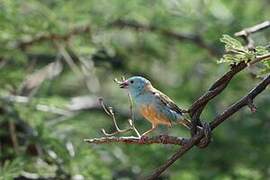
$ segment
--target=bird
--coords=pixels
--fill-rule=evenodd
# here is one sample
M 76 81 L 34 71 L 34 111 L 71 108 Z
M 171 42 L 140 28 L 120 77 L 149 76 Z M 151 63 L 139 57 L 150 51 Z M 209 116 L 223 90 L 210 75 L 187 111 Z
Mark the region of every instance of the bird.
M 134 103 L 140 114 L 152 124 L 152 128 L 141 134 L 141 138 L 147 135 L 151 132 L 155 130 L 160 124 L 170 127 L 174 124 L 181 124 L 190 129 L 191 125 L 190 121 L 183 117 L 183 110 L 178 107 L 175 102 L 166 95 L 160 91 L 153 87 L 153 86 L 149 80 L 141 76 L 133 76 L 125 80 L 124 80 L 119 84 L 121 88 L 127 89 Z

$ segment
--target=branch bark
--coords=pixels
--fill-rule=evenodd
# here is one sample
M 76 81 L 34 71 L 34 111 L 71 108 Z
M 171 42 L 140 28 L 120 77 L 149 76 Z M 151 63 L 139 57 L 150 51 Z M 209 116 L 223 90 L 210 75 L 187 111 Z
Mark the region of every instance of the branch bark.
M 261 31 L 265 29 L 270 27 L 270 21 L 265 21 L 261 23 L 251 27 L 247 28 L 244 29 L 240 31 L 235 33 L 234 35 L 238 37 L 245 36 L 248 34 L 251 34 L 256 32 Z
M 253 101 L 254 98 L 263 91 L 264 91 L 266 87 L 270 84 L 270 75 L 269 75 L 265 78 L 255 87 L 245 96 L 243 97 L 238 101 L 226 109 L 224 112 L 217 116 L 215 118 L 210 124 L 211 125 L 211 129 L 214 129 L 229 117 L 239 110 L 243 107 L 248 105 L 249 103 L 249 101 Z
M 237 37 L 242 37 L 246 43 L 247 45 L 245 46 L 249 49 L 255 49 L 255 45 L 254 41 L 251 37 L 250 35 L 254 33 L 258 32 L 270 27 L 270 21 L 264 21 L 264 22 L 248 28 L 246 28 L 240 31 L 235 33 L 234 35 Z
M 148 138 L 143 141 L 138 137 L 129 136 L 125 137 L 114 137 L 116 136 L 109 137 L 105 137 L 89 139 L 85 139 L 84 141 L 89 143 L 96 144 L 104 144 L 118 142 L 128 144 L 139 144 L 143 145 L 150 144 L 165 144 L 180 145 L 182 146 L 186 144 L 188 140 L 187 138 L 178 137 L 165 135 L 158 135 L 160 136 L 156 136 L 150 137 Z

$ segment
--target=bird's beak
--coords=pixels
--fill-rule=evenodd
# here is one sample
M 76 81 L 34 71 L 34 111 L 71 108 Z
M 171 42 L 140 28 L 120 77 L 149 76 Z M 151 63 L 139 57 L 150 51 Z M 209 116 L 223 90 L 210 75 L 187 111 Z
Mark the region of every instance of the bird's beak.
M 118 85 L 120 85 L 120 88 L 127 88 L 128 86 L 128 81 L 124 81 Z

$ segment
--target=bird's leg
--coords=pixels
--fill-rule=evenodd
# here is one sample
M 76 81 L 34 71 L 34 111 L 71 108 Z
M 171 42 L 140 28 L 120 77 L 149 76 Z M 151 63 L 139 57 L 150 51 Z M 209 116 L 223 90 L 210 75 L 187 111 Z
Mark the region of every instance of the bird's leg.
M 145 136 L 157 128 L 156 124 L 152 124 L 152 128 L 143 133 L 142 136 Z
M 148 136 L 145 136 L 157 128 L 157 125 L 156 124 L 152 124 L 152 128 L 148 130 L 141 135 L 140 142 L 143 143 L 148 139 Z

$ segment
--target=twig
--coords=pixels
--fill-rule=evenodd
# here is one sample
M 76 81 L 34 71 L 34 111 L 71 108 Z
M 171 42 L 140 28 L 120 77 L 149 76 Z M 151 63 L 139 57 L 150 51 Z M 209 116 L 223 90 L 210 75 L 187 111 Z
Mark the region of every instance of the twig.
M 140 136 L 141 138 L 141 135 L 135 126 L 134 121 L 135 117 L 134 116 L 133 107 L 133 103 L 130 93 L 128 93 L 130 108 L 130 118 L 132 119 L 129 119 L 129 123 L 130 125 L 133 129 L 139 138 Z
M 235 33 L 234 35 L 238 37 L 242 37 L 245 41 L 247 45 L 247 48 L 250 49 L 255 49 L 255 45 L 254 41 L 251 37 L 250 35 L 252 34 L 260 31 L 270 27 L 270 21 L 266 21 L 264 22 L 248 28 L 246 28 L 240 31 Z
M 141 136 L 139 132 L 135 126 L 134 121 L 133 104 L 130 94 L 128 94 L 130 107 L 130 119 L 128 119 L 129 125 L 130 127 L 126 129 L 122 130 L 121 130 L 117 124 L 112 107 L 110 107 L 107 109 L 103 102 L 103 99 L 101 98 L 99 98 L 99 101 L 102 107 L 106 113 L 107 114 L 112 118 L 114 125 L 116 129 L 116 131 L 112 133 L 106 133 L 105 129 L 103 129 L 101 130 L 104 135 L 107 136 L 111 136 L 122 133 L 128 132 L 132 130 L 134 131 L 139 138 L 141 138 Z M 123 75 L 122 80 L 123 81 L 119 81 L 116 77 L 114 80 L 114 82 L 116 82 L 119 86 L 124 80 L 125 82 L 125 78 Z
M 264 21 L 264 22 L 248 28 L 245 28 L 245 29 L 235 33 L 234 35 L 239 37 L 242 36 L 246 36 L 247 34 L 251 34 L 265 29 L 270 27 L 270 21 Z
M 135 132 L 139 139 L 141 136 L 139 132 L 135 126 L 134 121 L 133 104 L 130 94 L 128 94 L 130 106 L 130 119 L 128 119 L 129 125 L 131 127 L 121 130 L 123 129 L 120 129 L 116 121 L 114 113 L 112 107 L 108 107 L 108 108 L 104 105 L 103 100 L 102 98 L 99 98 L 99 102 L 101 106 L 105 112 L 106 114 L 110 116 L 113 122 L 116 129 L 116 131 L 111 133 L 107 133 L 105 130 L 106 129 L 101 129 L 102 133 L 107 137 L 116 135 L 117 134 L 124 133 L 128 132 L 132 130 Z M 115 78 L 114 80 L 117 84 L 121 84 L 125 79 L 126 78 L 122 77 L 122 81 L 119 81 L 119 80 Z
M 96 144 L 102 144 L 118 142 L 128 144 L 140 144 L 144 145 L 151 144 L 167 144 L 180 145 L 182 146 L 186 144 L 188 140 L 187 138 L 177 137 L 165 135 L 160 135 L 158 136 L 149 137 L 143 141 L 140 140 L 140 137 L 129 136 L 127 137 L 114 137 L 116 136 L 109 137 L 105 137 L 89 139 L 85 139 L 84 141 L 89 143 Z
M 193 136 L 196 134 L 197 130 L 196 126 L 201 125 L 200 118 L 200 116 L 203 110 L 209 101 L 221 93 L 227 86 L 231 80 L 234 76 L 236 74 L 245 68 L 248 65 L 244 62 L 242 62 L 232 67 L 231 70 L 226 73 L 220 78 L 214 82 L 207 92 L 197 99 L 191 106 L 188 111 L 192 119 L 193 126 L 191 130 L 191 135 Z
M 12 144 L 16 154 L 19 154 L 19 146 L 17 137 L 16 132 L 16 128 L 14 123 L 13 120 L 9 120 L 8 122 L 9 126 L 9 130 Z
M 125 129 L 121 130 L 123 129 L 120 129 L 116 121 L 114 113 L 112 107 L 107 108 L 104 104 L 103 101 L 103 99 L 101 98 L 99 98 L 99 101 L 102 107 L 106 113 L 107 114 L 111 117 L 113 122 L 116 129 L 116 131 L 112 133 L 108 133 L 104 130 L 106 129 L 101 129 L 102 133 L 106 136 L 111 136 L 121 133 L 129 132 L 130 131 L 134 129 L 132 127 Z
M 251 65 L 255 64 L 261 61 L 263 61 L 270 60 L 270 53 L 266 54 L 261 56 L 259 56 L 255 59 L 249 62 L 250 66 Z
M 245 96 L 240 99 L 240 100 L 229 107 L 222 113 L 215 117 L 215 118 L 210 124 L 212 129 L 216 128 L 219 125 L 229 117 L 239 110 L 240 109 L 245 106 L 248 105 L 249 101 L 252 100 L 266 88 L 270 83 L 270 74 L 267 76 L 256 86 Z
M 243 62 L 240 63 L 232 67 L 230 71 L 229 71 L 220 78 L 211 86 L 207 92 L 200 97 L 193 103 L 188 111 L 193 120 L 196 119 L 198 120 L 203 109 L 209 101 L 221 93 L 227 86 L 234 76 L 242 70 L 247 67 L 247 63 Z M 249 62 L 247 62 L 251 65 L 255 64 L 261 61 L 269 60 L 270 56 L 270 53 L 260 56 Z M 195 133 L 197 132 L 193 132 L 193 136 Z M 193 129 L 196 131 L 197 127 L 196 129 Z

